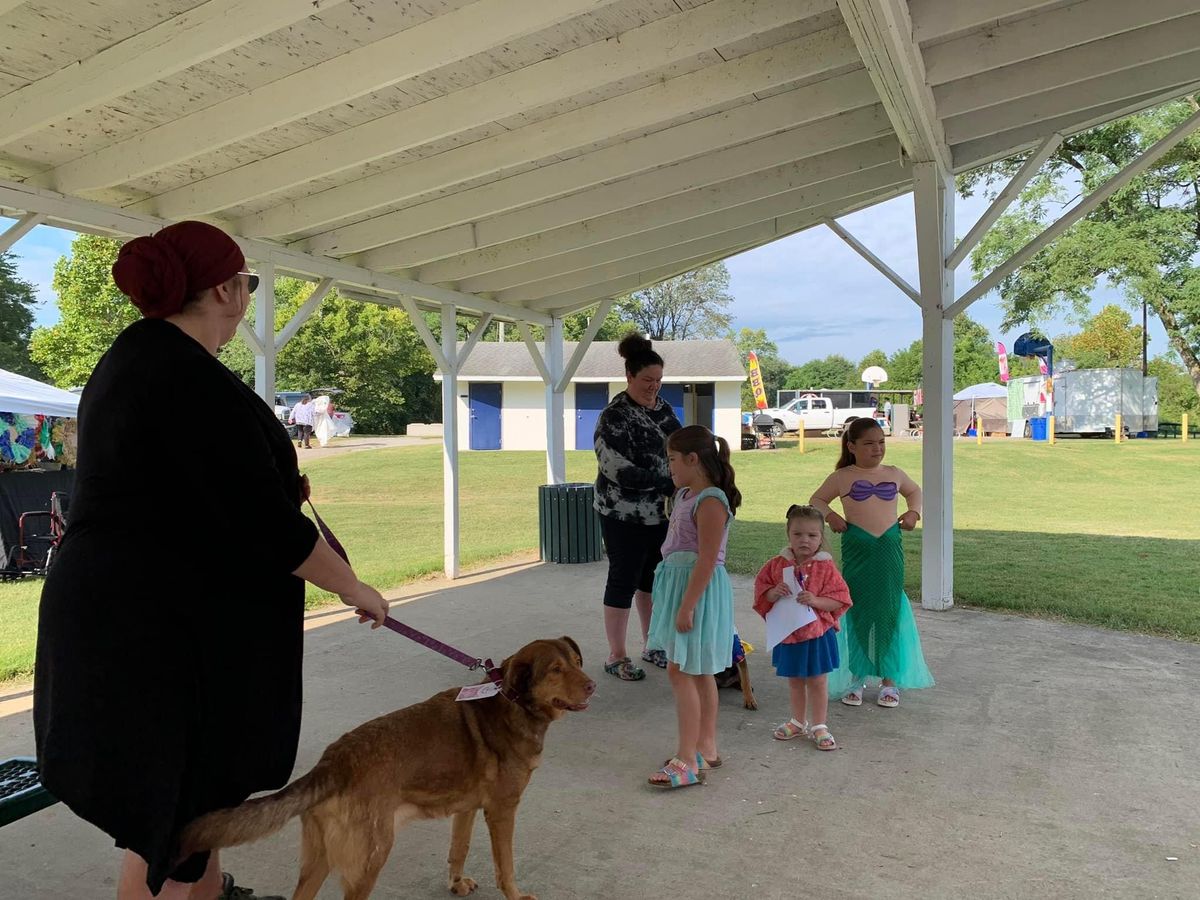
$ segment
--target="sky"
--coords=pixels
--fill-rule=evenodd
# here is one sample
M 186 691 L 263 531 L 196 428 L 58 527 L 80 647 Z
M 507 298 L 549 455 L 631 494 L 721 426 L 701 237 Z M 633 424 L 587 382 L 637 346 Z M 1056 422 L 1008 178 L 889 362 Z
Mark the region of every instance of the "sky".
M 874 348 L 890 354 L 921 336 L 921 320 L 917 306 L 826 227 L 820 226 L 729 259 L 735 327 L 763 328 L 789 362 L 795 364 L 837 353 L 856 362 Z M 912 197 L 911 193 L 841 218 L 840 223 L 911 284 L 918 284 Z M 74 233 L 41 225 L 20 240 L 12 250 L 20 277 L 35 286 L 39 299 L 37 325 L 51 325 L 59 318 L 51 285 L 54 261 L 68 252 Z M 1001 312 L 994 292 L 977 301 L 967 312 L 1010 350 L 1019 331 L 1000 333 Z M 984 197 L 956 198 L 956 234 L 964 235 L 988 206 Z M 1150 356 L 1170 350 L 1161 324 L 1150 317 Z M 1078 329 L 1074 322 L 1061 318 L 1038 324 L 1050 338 Z M 1118 291 L 1103 287 L 1097 291 L 1092 308 L 1123 301 Z M 972 282 L 969 259 L 957 271 L 956 288 L 960 295 Z

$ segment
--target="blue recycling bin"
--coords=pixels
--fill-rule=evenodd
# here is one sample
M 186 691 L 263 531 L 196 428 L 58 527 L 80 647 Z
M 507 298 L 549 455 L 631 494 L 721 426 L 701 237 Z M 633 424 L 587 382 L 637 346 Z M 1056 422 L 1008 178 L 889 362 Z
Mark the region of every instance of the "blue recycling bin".
M 1036 417 L 1030 419 L 1031 435 L 1032 440 L 1037 441 L 1046 441 L 1048 438 L 1047 417 Z

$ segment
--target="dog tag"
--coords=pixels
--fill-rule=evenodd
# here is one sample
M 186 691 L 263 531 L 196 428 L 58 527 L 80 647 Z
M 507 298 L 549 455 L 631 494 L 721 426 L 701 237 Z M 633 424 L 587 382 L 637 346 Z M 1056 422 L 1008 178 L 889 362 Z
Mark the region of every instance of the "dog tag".
M 462 687 L 456 697 L 456 701 L 468 701 L 487 698 L 496 695 L 500 689 L 498 685 L 490 681 L 485 683 L 466 686 Z

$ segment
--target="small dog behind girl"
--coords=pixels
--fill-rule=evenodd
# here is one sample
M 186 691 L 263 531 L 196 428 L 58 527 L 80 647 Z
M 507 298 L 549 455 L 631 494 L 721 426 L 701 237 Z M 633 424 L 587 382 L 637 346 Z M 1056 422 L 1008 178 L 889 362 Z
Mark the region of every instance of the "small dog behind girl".
M 765 564 L 756 577 L 754 608 L 764 619 L 777 603 L 800 603 L 811 608 L 816 618 L 792 632 L 772 649 L 772 660 L 777 675 L 789 679 L 792 718 L 774 730 L 774 739 L 784 741 L 803 737 L 812 739 L 819 750 L 837 750 L 837 744 L 826 723 L 828 703 L 827 675 L 839 668 L 839 654 L 836 634 L 841 616 L 852 604 L 850 593 L 829 552 L 822 513 L 811 505 L 793 505 L 786 512 L 787 546 Z M 794 582 L 799 588 L 798 593 L 789 582 Z

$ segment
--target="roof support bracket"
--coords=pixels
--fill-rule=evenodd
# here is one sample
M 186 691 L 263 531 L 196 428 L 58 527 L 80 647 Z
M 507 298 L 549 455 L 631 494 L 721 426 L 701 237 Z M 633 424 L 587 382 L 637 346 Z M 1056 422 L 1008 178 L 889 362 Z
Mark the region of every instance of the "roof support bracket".
M 0 235 L 0 253 L 6 252 L 19 240 L 44 221 L 46 216 L 36 213 L 27 213 Z
M 555 390 L 559 392 L 565 391 L 567 385 L 569 384 L 609 313 L 614 303 L 613 297 L 601 301 L 594 313 L 585 332 L 565 366 L 561 377 L 555 386 Z
M 440 343 L 434 336 L 412 297 L 401 295 L 399 301 L 441 371 L 448 376 L 452 369 L 457 371 L 457 362 L 454 357 L 454 341 Z M 443 307 L 443 309 L 453 309 L 453 307 Z
M 542 353 L 537 347 L 528 323 L 522 321 L 517 324 L 522 338 L 527 347 L 532 358 L 544 383 L 551 385 L 551 377 Z
M 920 292 L 891 268 L 846 230 L 833 218 L 826 218 L 823 223 L 844 241 L 882 274 L 891 281 L 915 303 L 920 307 L 921 303 Z

